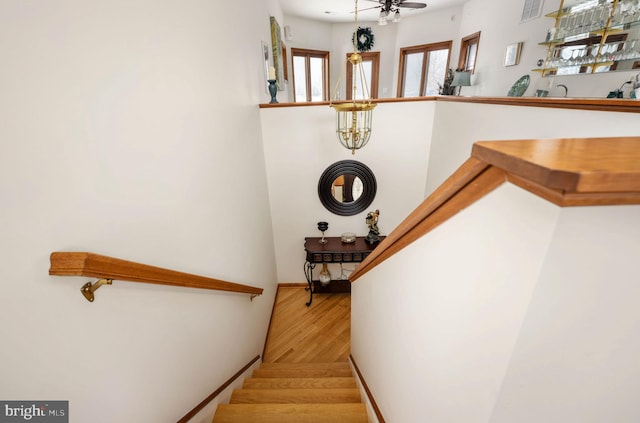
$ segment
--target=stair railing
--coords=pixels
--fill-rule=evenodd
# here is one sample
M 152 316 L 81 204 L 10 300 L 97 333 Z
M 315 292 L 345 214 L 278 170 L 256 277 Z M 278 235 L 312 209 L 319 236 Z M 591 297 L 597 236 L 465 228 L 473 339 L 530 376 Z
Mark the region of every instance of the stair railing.
M 351 274 L 348 279 L 353 282 L 385 260 L 495 189 L 506 182 L 510 182 L 559 206 L 621 205 L 640 204 L 640 137 L 613 137 L 609 138 L 587 138 L 475 142 L 470 158 L 425 200 L 381 242 Z
M 49 274 L 57 276 L 82 276 L 100 278 L 94 283 L 88 282 L 82 286 L 81 292 L 88 301 L 93 302 L 95 297 L 94 292 L 103 285 L 111 285 L 113 280 L 117 280 L 194 288 L 225 291 L 250 294 L 252 301 L 255 296 L 263 294 L 263 289 L 255 287 L 162 268 L 87 252 L 53 252 L 50 257 L 50 265 Z

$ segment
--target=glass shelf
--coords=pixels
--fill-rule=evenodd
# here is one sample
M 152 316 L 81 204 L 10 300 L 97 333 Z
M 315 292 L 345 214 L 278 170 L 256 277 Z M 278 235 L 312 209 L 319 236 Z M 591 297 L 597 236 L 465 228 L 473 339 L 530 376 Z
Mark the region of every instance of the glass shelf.
M 640 68 L 640 2 L 636 0 L 609 0 L 605 2 L 594 0 L 564 0 L 561 9 L 545 16 L 556 18 L 555 26 L 548 31 L 546 40 L 538 44 L 547 46 L 547 57 L 542 67 L 532 70 L 544 74 L 574 74 L 597 73 L 618 70 L 631 70 Z

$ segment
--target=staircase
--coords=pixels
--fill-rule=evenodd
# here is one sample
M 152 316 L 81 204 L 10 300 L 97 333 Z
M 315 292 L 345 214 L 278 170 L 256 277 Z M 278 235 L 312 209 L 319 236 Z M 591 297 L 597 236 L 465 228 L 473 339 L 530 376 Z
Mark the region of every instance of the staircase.
M 245 380 L 242 388 L 233 391 L 229 404 L 219 404 L 212 423 L 234 423 L 241 422 L 264 423 L 368 423 L 367 414 L 348 361 L 333 363 L 263 363 L 259 369 L 254 370 L 252 377 Z

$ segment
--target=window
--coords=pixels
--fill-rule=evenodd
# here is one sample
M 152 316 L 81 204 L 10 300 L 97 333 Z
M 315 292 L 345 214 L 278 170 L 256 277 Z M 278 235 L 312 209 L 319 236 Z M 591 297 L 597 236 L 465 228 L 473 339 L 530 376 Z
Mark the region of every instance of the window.
M 293 73 L 294 101 L 299 102 L 328 101 L 329 51 L 321 51 L 291 48 L 291 52 L 293 59 L 292 67 Z
M 480 32 L 478 32 L 465 37 L 461 40 L 461 45 L 458 66 L 457 70 L 465 71 L 474 72 L 478 48 L 479 46 Z
M 367 84 L 367 87 L 370 98 L 378 98 L 379 72 L 380 52 L 363 52 L 365 53 L 360 53 L 362 58 L 362 68 L 364 72 Z M 350 100 L 352 99 L 353 84 L 354 73 L 353 75 L 353 65 L 349 62 L 347 62 L 347 68 L 346 79 L 347 87 L 346 98 Z M 364 94 L 360 77 L 358 77 L 358 82 L 356 85 L 356 99 L 362 99 L 366 97 Z M 347 56 L 348 58 L 351 54 L 350 52 Z
M 449 64 L 452 41 L 447 41 L 433 44 L 402 48 L 400 50 L 400 54 L 399 77 L 397 95 L 399 97 L 411 97 L 437 95 L 439 91 L 439 86 L 443 84 Z

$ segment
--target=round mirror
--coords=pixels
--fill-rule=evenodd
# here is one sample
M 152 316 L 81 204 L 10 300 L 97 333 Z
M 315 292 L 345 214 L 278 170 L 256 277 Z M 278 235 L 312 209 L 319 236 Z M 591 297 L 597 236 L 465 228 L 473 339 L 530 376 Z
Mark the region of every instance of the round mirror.
M 335 163 L 328 167 L 323 173 L 318 184 L 318 194 L 321 202 L 331 212 L 339 215 L 348 216 L 357 214 L 365 210 L 372 202 L 375 197 L 377 188 L 376 180 L 372 171 L 365 165 L 359 162 L 352 160 L 344 160 Z
M 361 197 L 363 190 L 363 184 L 360 178 L 351 174 L 342 174 L 333 181 L 331 188 L 331 193 L 335 200 L 341 203 L 346 204 L 356 201 Z

